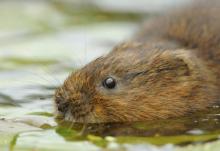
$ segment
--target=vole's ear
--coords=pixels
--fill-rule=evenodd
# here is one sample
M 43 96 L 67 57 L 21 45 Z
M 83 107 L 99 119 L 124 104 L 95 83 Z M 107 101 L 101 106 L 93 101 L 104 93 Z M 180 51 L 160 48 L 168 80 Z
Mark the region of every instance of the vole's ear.
M 154 56 L 150 62 L 151 69 L 156 70 L 153 72 L 160 73 L 168 73 L 170 72 L 168 71 L 173 71 L 169 73 L 175 74 L 177 76 L 183 75 L 185 76 L 189 76 L 193 70 L 191 70 L 197 66 L 197 59 L 190 51 L 184 50 L 176 50 L 174 51 L 166 50 L 159 53 L 155 53 L 157 54 Z

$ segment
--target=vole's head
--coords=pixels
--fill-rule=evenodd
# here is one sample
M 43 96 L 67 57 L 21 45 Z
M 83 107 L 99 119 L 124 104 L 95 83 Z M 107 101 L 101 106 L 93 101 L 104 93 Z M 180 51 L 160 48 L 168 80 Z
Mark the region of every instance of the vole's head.
M 104 57 L 99 58 L 69 76 L 61 87 L 56 92 L 55 98 L 57 113 L 62 114 L 65 120 L 76 122 L 85 122 L 89 123 L 100 122 L 140 121 L 180 116 L 198 109 L 203 109 L 210 105 L 211 101 L 208 101 L 214 98 L 213 91 L 214 87 L 210 75 L 190 52 L 183 50 L 177 50 L 173 51 L 169 50 L 147 50 L 147 47 L 137 44 L 123 44 Z

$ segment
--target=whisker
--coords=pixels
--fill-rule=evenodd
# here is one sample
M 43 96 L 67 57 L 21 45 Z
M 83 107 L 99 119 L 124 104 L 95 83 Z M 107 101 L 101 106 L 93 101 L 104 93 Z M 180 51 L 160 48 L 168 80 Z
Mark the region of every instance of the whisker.
M 87 39 L 86 28 L 85 30 L 86 27 L 84 25 L 84 40 L 85 38 L 84 45 L 84 62 L 88 61 L 87 60 L 87 46 L 88 40 Z
M 75 122 L 73 121 L 71 121 L 71 123 L 69 127 L 68 126 L 68 130 L 72 129 Z
M 54 83 L 55 82 L 59 85 L 60 85 L 64 82 L 60 81 L 61 80 L 57 78 L 55 72 L 54 74 L 51 70 L 49 71 L 45 70 L 49 67 L 43 64 L 43 67 L 45 67 L 40 69 L 43 71 L 46 75 L 47 73 L 47 76 L 51 78 L 53 81 L 54 79 Z M 50 74 L 50 72 L 51 72 L 51 73 Z
M 82 129 L 79 134 L 81 136 L 85 136 L 87 134 L 86 131 L 88 127 L 88 124 L 86 123 L 84 123 Z
M 48 82 L 46 83 L 51 84 L 55 85 L 53 82 L 55 81 L 52 81 L 43 76 L 42 75 L 44 74 L 39 74 L 39 73 L 28 70 L 27 70 L 24 72 L 31 74 L 32 77 L 33 75 L 32 79 L 36 78 L 37 81 L 42 80 L 44 82 Z
M 60 121 L 59 119 L 58 125 L 62 124 L 67 121 L 64 120 L 66 119 L 61 119 Z

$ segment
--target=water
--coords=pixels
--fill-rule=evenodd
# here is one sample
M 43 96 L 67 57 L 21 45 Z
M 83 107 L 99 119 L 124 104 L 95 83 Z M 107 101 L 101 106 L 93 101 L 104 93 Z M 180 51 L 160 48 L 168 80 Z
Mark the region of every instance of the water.
M 139 0 L 139 3 L 134 6 L 133 2 L 128 1 L 118 4 L 113 1 L 67 1 L 42 1 L 41 1 L 1 1 L 0 4 L 0 107 L 0 150 L 13 150 L 17 151 L 34 150 L 48 151 L 57 150 L 72 150 L 73 148 L 77 150 L 101 150 L 105 148 L 108 150 L 158 150 L 166 151 L 181 150 L 201 150 L 205 148 L 207 150 L 217 150 L 220 145 L 218 140 L 220 132 L 219 115 L 218 107 L 213 108 L 207 113 L 198 113 L 189 117 L 183 117 L 179 119 L 165 120 L 148 122 L 126 123 L 91 124 L 86 126 L 79 124 L 68 123 L 53 117 L 53 96 L 55 88 L 60 85 L 69 73 L 82 66 L 98 56 L 107 53 L 114 45 L 128 38 L 138 29 L 140 21 L 154 15 L 147 12 L 159 12 L 162 4 L 168 7 L 173 6 L 173 1 L 163 1 L 163 3 Z M 142 8 L 148 3 L 149 9 Z M 150 9 L 152 5 L 155 6 L 153 11 Z

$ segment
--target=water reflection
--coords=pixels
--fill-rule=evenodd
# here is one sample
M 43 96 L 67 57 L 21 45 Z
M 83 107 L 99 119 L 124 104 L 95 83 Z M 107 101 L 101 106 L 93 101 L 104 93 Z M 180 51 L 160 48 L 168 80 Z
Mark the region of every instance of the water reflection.
M 201 112 L 190 115 L 176 119 L 160 120 L 144 122 L 120 123 L 112 123 L 90 124 L 83 124 L 77 123 L 65 122 L 61 119 L 57 119 L 58 126 L 57 129 L 57 133 L 58 133 L 69 140 L 79 140 L 83 138 L 85 139 L 89 135 L 93 135 L 98 136 L 104 138 L 107 136 L 113 136 L 117 138 L 124 137 L 137 137 L 137 139 L 145 137 L 149 137 L 157 139 L 159 141 L 158 137 L 168 137 L 172 141 L 169 136 L 188 136 L 183 139 L 178 140 L 178 145 L 179 144 L 183 144 L 196 141 L 205 141 L 214 140 L 218 138 L 219 134 L 220 122 L 219 124 L 220 116 L 220 111 L 218 106 L 214 106 L 205 112 Z M 69 131 L 63 132 L 64 129 Z M 198 136 L 198 139 L 193 137 Z

